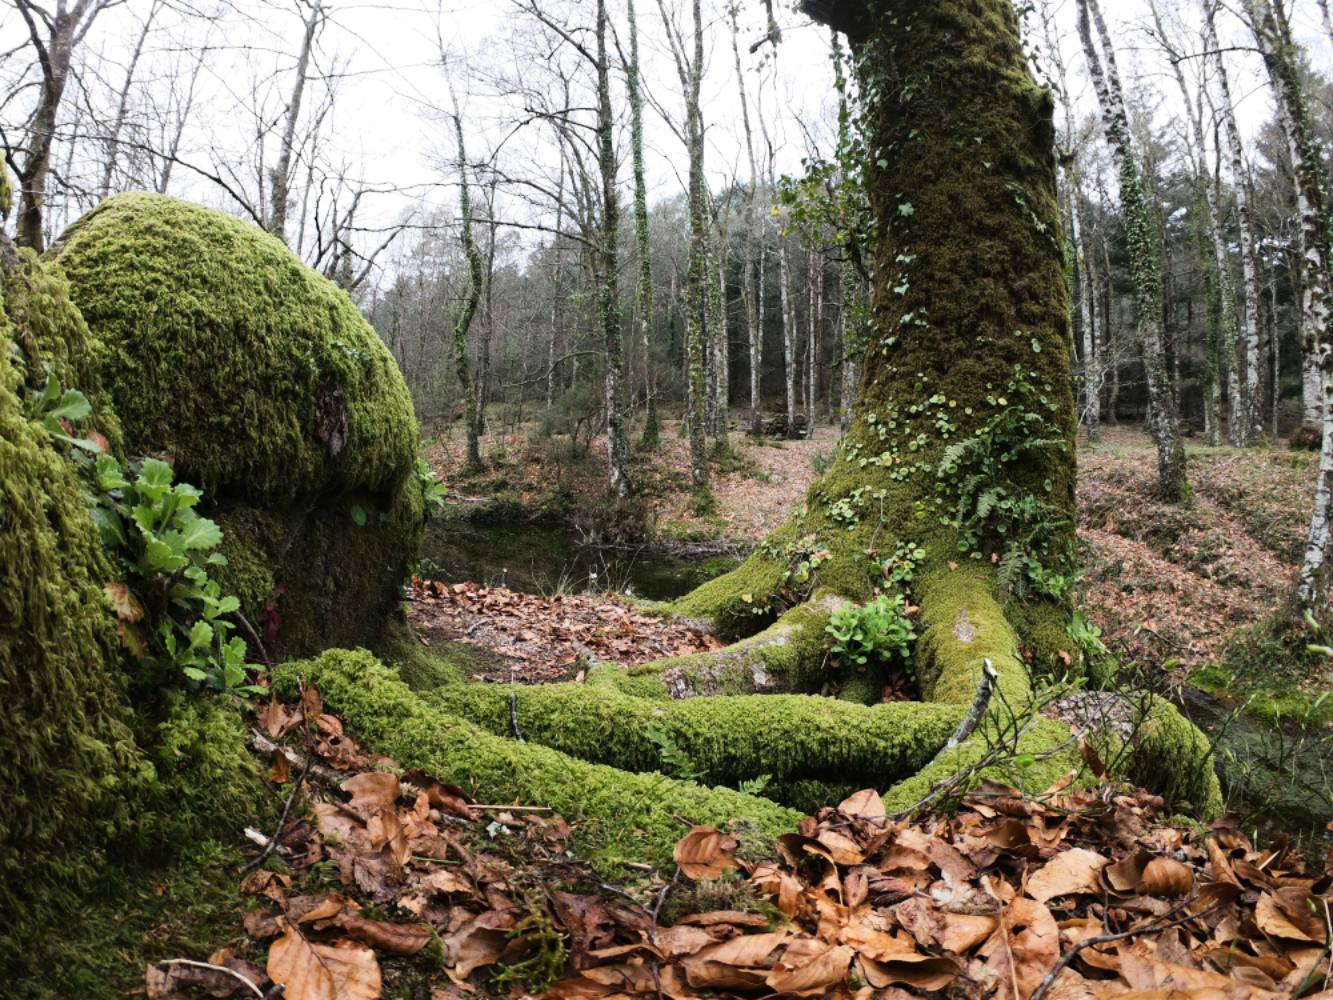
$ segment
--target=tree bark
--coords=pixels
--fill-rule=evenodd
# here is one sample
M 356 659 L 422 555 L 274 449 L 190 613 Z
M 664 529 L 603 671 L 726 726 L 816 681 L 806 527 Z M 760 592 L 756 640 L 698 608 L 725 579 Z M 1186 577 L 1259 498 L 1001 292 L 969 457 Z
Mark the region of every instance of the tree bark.
M 631 115 L 631 149 L 634 190 L 635 243 L 638 268 L 638 286 L 636 296 L 636 316 L 644 363 L 645 422 L 640 444 L 645 450 L 655 451 L 661 440 L 655 386 L 652 370 L 653 285 L 649 220 L 646 188 L 643 137 L 643 101 L 636 11 L 634 0 L 627 0 L 627 14 L 630 52 L 627 73 L 627 93 Z
M 473 230 L 473 216 L 464 133 L 460 114 L 456 102 L 453 111 L 459 178 L 459 202 L 462 245 L 468 266 L 468 285 L 463 304 L 453 330 L 453 349 L 455 369 L 463 396 L 463 421 L 466 427 L 467 451 L 464 470 L 470 473 L 480 470 L 482 465 L 479 449 L 478 425 L 474 418 L 477 398 L 475 386 L 470 374 L 468 354 L 468 335 L 480 301 L 484 279 L 484 265 L 481 253 L 476 245 Z
M 1133 146 L 1115 55 L 1097 0 L 1078 0 L 1079 32 L 1101 108 L 1105 133 L 1119 174 L 1121 203 L 1129 246 L 1130 266 L 1136 292 L 1136 322 L 1143 355 L 1150 404 L 1149 429 L 1157 449 L 1158 493 L 1163 500 L 1174 503 L 1187 497 L 1189 490 L 1177 406 L 1165 356 L 1162 323 L 1162 260 L 1150 206 Z M 1099 55 L 1092 36 L 1091 22 L 1095 23 L 1105 59 Z
M 1300 227 L 1303 280 L 1302 319 L 1304 336 L 1311 344 L 1306 359 L 1312 359 L 1319 378 L 1322 442 L 1314 509 L 1300 574 L 1299 597 L 1307 607 L 1321 606 L 1328 590 L 1327 554 L 1333 509 L 1333 344 L 1328 324 L 1333 316 L 1333 270 L 1324 187 L 1324 168 L 1321 148 L 1313 130 L 1299 70 L 1298 55 L 1283 8 L 1266 0 L 1244 0 L 1244 5 L 1273 87 L 1291 151 Z
M 285 112 L 284 124 L 277 162 L 270 172 L 270 208 L 267 228 L 272 234 L 285 241 L 292 166 L 297 130 L 314 42 L 323 21 L 323 0 L 313 0 L 303 27 L 302 43 L 299 49 L 292 90 Z
M 1250 175 L 1244 160 L 1244 150 L 1236 118 L 1226 63 L 1217 38 L 1215 23 L 1216 2 L 1205 0 L 1205 47 L 1213 51 L 1220 99 L 1219 110 L 1226 142 L 1238 219 L 1242 273 L 1243 310 L 1240 315 L 1242 343 L 1240 353 L 1243 357 L 1245 411 L 1242 426 L 1244 443 L 1252 444 L 1263 434 L 1262 411 L 1263 394 L 1260 371 L 1260 294 Z
M 597 0 L 597 146 L 602 198 L 602 221 L 598 254 L 599 309 L 605 352 L 605 405 L 607 418 L 608 485 L 611 493 L 618 498 L 627 497 L 631 490 L 628 460 L 623 350 L 618 270 L 619 209 L 613 129 L 614 121 L 611 103 L 609 63 L 607 44 L 608 16 L 606 0 Z

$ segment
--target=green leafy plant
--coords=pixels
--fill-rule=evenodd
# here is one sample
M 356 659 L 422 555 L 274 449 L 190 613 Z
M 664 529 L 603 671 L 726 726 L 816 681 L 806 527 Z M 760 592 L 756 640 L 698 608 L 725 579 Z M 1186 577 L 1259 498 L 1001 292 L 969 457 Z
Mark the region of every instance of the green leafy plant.
M 47 365 L 44 387 L 29 397 L 26 416 L 54 439 L 71 446 L 70 459 L 79 465 L 88 485 L 89 510 L 107 548 L 121 556 L 130 582 L 107 581 L 102 589 L 118 620 L 122 642 L 132 656 L 148 665 L 164 664 L 182 675 L 190 685 L 243 694 L 259 690 L 248 683 L 251 672 L 260 669 L 247 663 L 247 644 L 232 633 L 236 625 L 228 619 L 239 612 L 239 598 L 222 594 L 219 584 L 209 578 L 207 566 L 227 564 L 224 556 L 214 551 L 224 537 L 217 524 L 196 511 L 203 493 L 188 483 L 173 483 L 173 469 L 161 459 L 147 458 L 126 468 L 109 453 L 100 435 L 76 436 L 72 425 L 91 416 L 92 406 L 80 390 L 66 389 Z
M 220 585 L 209 577 L 208 566 L 226 565 L 225 557 L 214 551 L 224 537 L 217 524 L 196 511 L 203 493 L 189 483 L 174 483 L 173 469 L 161 459 L 147 458 L 125 470 L 113 456 L 101 455 L 92 466 L 96 491 L 93 515 L 105 543 L 122 554 L 133 584 L 111 583 L 104 588 L 120 620 L 122 639 L 132 654 L 140 660 L 164 664 L 183 675 L 190 685 L 228 692 L 256 692 L 248 682 L 256 667 L 248 662 L 245 641 L 232 633 L 236 625 L 229 619 L 239 611 L 239 598 L 221 593 Z
M 428 511 L 437 511 L 443 509 L 447 492 L 447 487 L 436 475 L 424 458 L 418 457 L 414 465 L 413 475 L 421 491 L 424 504 Z
M 882 661 L 897 657 L 909 662 L 916 635 L 914 624 L 908 615 L 907 601 L 901 594 L 892 596 L 882 594 L 864 605 L 846 607 L 834 612 L 825 630 L 832 639 L 831 652 L 847 665 L 863 666 L 872 661 Z
M 90 453 L 98 453 L 103 450 L 102 445 L 91 439 L 75 437 L 69 431 L 70 422 L 86 419 L 91 414 L 91 405 L 83 393 L 75 389 L 64 389 L 56 376 L 47 365 L 44 389 L 30 398 L 27 410 L 27 417 L 41 426 L 51 437 Z

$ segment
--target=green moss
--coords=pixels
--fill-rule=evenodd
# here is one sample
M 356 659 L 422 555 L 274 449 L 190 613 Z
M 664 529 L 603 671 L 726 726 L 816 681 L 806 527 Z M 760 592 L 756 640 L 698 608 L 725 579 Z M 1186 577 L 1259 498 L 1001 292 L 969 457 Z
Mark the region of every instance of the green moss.
M 165 866 L 104 868 L 98 858 L 91 863 L 100 868 L 98 880 L 80 897 L 76 918 L 54 927 L 35 926 L 25 920 L 8 920 L 5 934 L 13 939 L 13 949 L 0 948 L 0 974 L 5 984 L 5 995 L 13 1000 L 118 1000 L 143 988 L 145 967 L 149 962 L 184 957 L 203 959 L 221 946 L 245 947 L 247 939 L 242 927 L 243 905 L 238 889 L 243 858 L 231 836 L 225 842 L 205 841 L 188 844 L 180 857 Z
M 22 382 L 9 347 L 15 327 L 0 322 L 0 691 L 0 797 L 7 805 L 0 820 L 0 905 L 26 915 L 0 938 L 0 964 L 10 962 L 23 947 L 17 928 L 44 928 L 76 906 L 109 860 L 173 850 L 219 824 L 241 824 L 259 811 L 263 792 L 245 748 L 239 712 L 216 701 L 160 692 L 126 671 L 113 614 L 102 595 L 102 585 L 122 579 L 120 567 L 101 545 L 75 465 L 57 443 L 23 417 Z M 86 331 L 75 324 L 68 343 L 79 344 Z M 54 345 L 61 329 L 43 330 L 43 340 Z M 27 323 L 35 313 L 31 306 L 19 314 Z
M 121 429 L 104 387 L 101 372 L 109 354 L 100 340 L 91 334 L 80 312 L 71 300 L 69 284 L 60 268 L 41 262 L 29 248 L 20 248 L 18 252 L 18 267 L 3 276 L 4 310 L 9 319 L 9 334 L 22 348 L 26 365 L 26 383 L 39 390 L 45 383 L 45 373 L 48 367 L 65 388 L 75 388 L 84 393 L 94 408 L 90 424 L 107 437 L 112 451 L 119 452 L 122 444 Z
M 366 651 L 332 650 L 315 659 L 285 664 L 274 673 L 279 692 L 292 695 L 298 675 L 316 683 L 326 703 L 366 745 L 408 767 L 420 767 L 489 801 L 545 804 L 577 825 L 574 843 L 605 867 L 629 860 L 664 865 L 684 830 L 678 816 L 699 824 L 731 825 L 741 837 L 743 854 L 767 857 L 774 837 L 795 827 L 801 815 L 763 799 L 723 789 L 711 789 L 653 774 L 636 774 L 579 760 L 545 747 L 502 738 L 427 703 Z
M 771 603 L 782 588 L 787 567 L 761 548 L 750 555 L 740 566 L 701 585 L 673 603 L 671 609 L 680 616 L 708 619 L 723 636 L 741 636 L 750 634 L 772 620 Z
M 1020 739 L 1016 748 L 998 765 L 978 772 L 972 783 L 985 776 L 1004 782 L 1032 794 L 1042 793 L 1071 771 L 1080 771 L 1082 763 L 1076 750 L 1070 744 L 1068 727 L 1050 720 L 1039 719 Z M 887 812 L 892 813 L 908 809 L 926 797 L 936 785 L 985 757 L 988 747 L 984 730 L 948 752 L 912 777 L 897 784 L 882 796 Z
M 243 611 L 257 629 L 274 620 L 265 609 L 270 599 L 276 599 L 277 631 L 271 657 L 309 654 L 330 646 L 373 641 L 396 602 L 420 544 L 424 526 L 420 489 L 411 478 L 405 478 L 390 499 L 361 491 L 299 508 L 272 510 L 222 500 L 214 516 L 224 531 L 223 552 L 229 563 L 213 572 L 221 585 L 241 598 Z M 353 518 L 354 506 L 364 514 L 364 525 Z
M 521 730 L 527 739 L 578 758 L 639 772 L 663 769 L 663 759 L 653 734 L 668 737 L 712 783 L 730 785 L 766 774 L 782 785 L 808 779 L 845 786 L 872 787 L 910 775 L 930 761 L 961 721 L 963 708 L 902 702 L 867 707 L 822 697 L 800 695 L 720 696 L 661 703 L 576 684 L 521 686 L 458 684 L 440 687 L 423 696 L 427 703 L 503 737 L 512 735 L 511 697 L 515 699 Z
M 1219 816 L 1223 810 L 1223 797 L 1213 758 L 1212 746 L 1206 736 L 1173 705 L 1161 697 L 1150 696 L 1142 719 L 1134 734 L 1134 745 L 1127 758 L 1127 776 L 1137 784 L 1161 794 L 1172 808 L 1206 820 Z
M 843 601 L 834 595 L 821 593 L 789 610 L 765 630 L 720 650 L 664 659 L 632 667 L 625 678 L 603 678 L 604 682 L 628 691 L 633 686 L 642 697 L 656 697 L 659 690 L 674 699 L 703 695 L 757 693 L 808 693 L 818 691 L 824 680 L 825 628 L 832 613 Z
M 392 617 L 374 647 L 375 654 L 385 665 L 394 669 L 402 681 L 414 691 L 430 691 L 445 685 L 467 683 L 472 670 L 490 662 L 479 648 L 459 642 L 433 642 L 427 647 L 412 632 L 406 622 Z
M 8 913 L 37 911 L 37 920 L 58 907 L 59 900 L 30 898 L 46 891 L 48 880 L 77 884 L 87 879 L 96 862 L 82 848 L 85 843 L 100 845 L 120 830 L 128 818 L 121 797 L 143 779 L 143 769 L 135 750 L 115 622 L 100 588 L 117 577 L 117 569 L 103 550 L 73 465 L 46 433 L 25 419 L 20 375 L 9 349 L 14 328 L 0 321 L 0 802 L 0 904 Z
M 53 247 L 54 258 L 69 276 L 73 298 L 90 327 L 110 351 L 104 374 L 131 451 L 171 453 L 179 476 L 215 495 L 235 496 L 270 506 L 288 506 L 300 498 L 357 489 L 390 495 L 416 457 L 417 431 L 410 399 L 392 357 L 347 294 L 300 262 L 277 238 L 223 213 L 156 195 L 135 193 L 113 196 L 72 226 Z

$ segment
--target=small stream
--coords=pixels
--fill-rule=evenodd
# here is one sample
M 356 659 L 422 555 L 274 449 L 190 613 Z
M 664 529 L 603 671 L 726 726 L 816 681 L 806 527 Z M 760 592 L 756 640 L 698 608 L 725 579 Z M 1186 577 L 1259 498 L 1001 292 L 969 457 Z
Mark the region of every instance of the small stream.
M 618 592 L 652 600 L 670 600 L 739 565 L 739 556 L 693 551 L 676 551 L 655 547 L 626 548 L 591 545 L 567 528 L 521 524 L 466 524 L 439 524 L 428 528 L 423 551 L 423 569 L 429 576 L 447 582 L 470 581 L 534 594 Z

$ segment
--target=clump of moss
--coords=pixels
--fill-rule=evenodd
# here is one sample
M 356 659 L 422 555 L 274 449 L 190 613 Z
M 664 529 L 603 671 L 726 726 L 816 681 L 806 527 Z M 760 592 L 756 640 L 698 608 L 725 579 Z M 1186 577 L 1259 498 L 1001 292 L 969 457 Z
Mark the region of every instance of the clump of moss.
M 98 345 L 69 299 L 60 273 L 29 255 L 14 257 L 0 232 L 0 270 L 4 308 L 0 310 L 0 692 L 0 902 L 7 912 L 24 914 L 0 930 L 0 969 L 15 968 L 57 919 L 75 910 L 103 879 L 109 864 L 167 856 L 211 830 L 234 829 L 262 813 L 264 798 L 254 765 L 246 752 L 240 714 L 231 704 L 155 688 L 125 656 L 103 585 L 124 580 L 123 566 L 102 543 L 78 467 L 61 444 L 26 413 L 48 367 L 69 387 L 94 376 Z M 115 414 L 104 398 L 85 427 L 114 432 Z
M 421 544 L 422 499 L 413 475 L 419 435 L 407 389 L 391 355 L 345 292 L 306 266 L 276 238 L 226 214 L 161 196 L 133 192 L 113 197 L 73 225 L 53 247 L 52 257 L 69 276 L 71 296 L 105 351 L 97 367 L 122 423 L 129 454 L 169 454 L 179 479 L 197 484 L 214 502 L 212 514 L 229 536 L 223 550 L 230 563 L 215 574 L 223 586 L 239 594 L 246 615 L 276 640 L 270 653 L 298 654 L 372 638 Z
M 236 495 L 272 506 L 287 506 L 302 497 L 353 489 L 390 493 L 416 457 L 417 433 L 408 393 L 391 355 L 345 292 L 303 264 L 280 240 L 227 214 L 158 195 L 133 193 L 114 196 L 74 224 L 53 247 L 54 258 L 69 276 L 74 303 L 110 352 L 104 373 L 132 450 L 166 452 L 174 457 L 178 475 L 212 494 Z
M 116 569 L 102 546 L 74 467 L 43 429 L 26 419 L 24 374 L 10 349 L 16 338 L 14 325 L 0 312 L 0 692 L 0 833 L 0 905 L 8 912 L 18 912 L 17 895 L 33 896 L 34 883 L 45 885 L 49 876 L 73 885 L 86 880 L 97 865 L 82 849 L 89 842 L 104 842 L 126 819 L 121 797 L 143 777 L 131 730 L 115 620 L 102 594 L 102 584 L 116 579 Z M 44 896 L 31 904 L 46 912 L 56 907 Z M 6 304 L 14 283 L 6 278 Z

